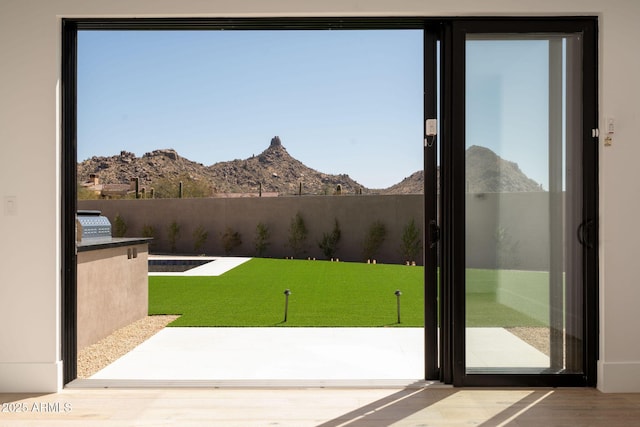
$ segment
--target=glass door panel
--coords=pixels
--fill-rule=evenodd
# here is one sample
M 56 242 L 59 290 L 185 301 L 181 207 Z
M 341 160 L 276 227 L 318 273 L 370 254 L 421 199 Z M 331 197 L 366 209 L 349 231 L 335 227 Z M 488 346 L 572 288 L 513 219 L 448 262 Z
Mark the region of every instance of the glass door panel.
M 465 186 L 465 356 L 467 373 L 504 373 L 511 374 L 578 373 L 583 371 L 582 343 L 583 293 L 581 262 L 582 247 L 576 236 L 582 217 L 582 122 L 581 41 L 578 35 L 559 35 L 467 34 L 465 49 Z

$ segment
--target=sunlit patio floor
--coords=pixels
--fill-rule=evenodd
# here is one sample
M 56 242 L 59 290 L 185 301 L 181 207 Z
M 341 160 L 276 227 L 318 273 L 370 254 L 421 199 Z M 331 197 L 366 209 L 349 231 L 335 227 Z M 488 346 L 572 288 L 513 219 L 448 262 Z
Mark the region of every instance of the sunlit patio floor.
M 123 357 L 95 374 L 87 380 L 80 380 L 76 385 L 97 386 L 173 384 L 213 386 L 228 384 L 265 385 L 379 385 L 402 386 L 414 384 L 424 378 L 423 328 L 181 328 L 164 329 Z M 472 349 L 467 352 L 468 367 L 496 366 L 505 367 L 543 367 L 549 364 L 548 357 L 502 328 L 470 328 L 467 332 Z

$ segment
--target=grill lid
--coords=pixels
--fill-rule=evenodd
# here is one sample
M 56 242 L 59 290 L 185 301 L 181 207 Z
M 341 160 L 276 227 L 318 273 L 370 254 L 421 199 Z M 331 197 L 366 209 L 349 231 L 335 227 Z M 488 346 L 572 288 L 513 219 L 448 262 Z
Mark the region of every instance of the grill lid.
M 101 211 L 87 210 L 79 210 L 77 213 L 77 218 L 76 222 L 77 226 L 77 237 L 80 242 L 85 239 L 100 238 L 111 238 L 111 225 L 109 219 L 106 217 L 101 215 Z

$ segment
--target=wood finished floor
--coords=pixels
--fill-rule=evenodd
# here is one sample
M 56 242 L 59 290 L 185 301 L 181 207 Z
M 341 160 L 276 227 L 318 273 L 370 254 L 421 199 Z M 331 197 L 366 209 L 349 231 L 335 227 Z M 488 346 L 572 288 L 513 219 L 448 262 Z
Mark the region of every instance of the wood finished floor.
M 441 388 L 417 389 L 279 389 L 67 389 L 57 394 L 0 394 L 0 405 L 5 412 L 0 412 L 0 426 L 128 426 L 222 426 L 226 427 L 279 426 L 359 427 L 418 426 L 529 426 L 533 427 L 578 426 L 592 426 L 621 427 L 640 426 L 640 394 L 603 394 L 593 389 L 467 389 Z M 26 413 L 14 412 L 24 408 Z

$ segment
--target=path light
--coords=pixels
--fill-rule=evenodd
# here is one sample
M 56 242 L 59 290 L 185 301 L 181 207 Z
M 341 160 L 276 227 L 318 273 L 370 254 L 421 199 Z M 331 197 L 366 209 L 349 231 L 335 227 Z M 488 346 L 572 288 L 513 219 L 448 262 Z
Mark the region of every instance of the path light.
M 285 298 L 285 307 L 284 318 L 284 322 L 288 321 L 287 320 L 288 310 L 288 304 L 289 296 L 291 293 L 292 292 L 288 289 L 287 288 L 284 292 Z
M 397 323 L 399 324 L 401 323 L 400 306 L 400 297 L 402 294 L 403 293 L 399 290 L 397 290 L 393 293 L 396 295 L 397 299 Z

